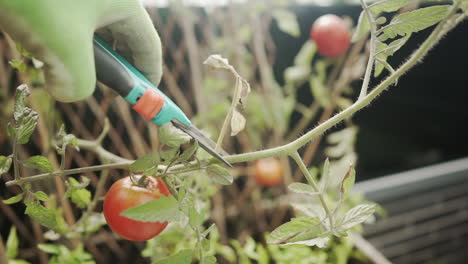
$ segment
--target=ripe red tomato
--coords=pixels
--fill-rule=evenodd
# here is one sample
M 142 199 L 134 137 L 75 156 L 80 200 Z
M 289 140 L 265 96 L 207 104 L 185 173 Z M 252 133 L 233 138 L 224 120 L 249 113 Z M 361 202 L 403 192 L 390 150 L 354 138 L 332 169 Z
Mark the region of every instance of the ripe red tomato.
M 278 160 L 274 158 L 265 158 L 267 159 L 262 159 L 255 162 L 254 167 L 254 175 L 257 182 L 262 185 L 267 187 L 276 185 L 282 182 L 283 176 L 283 170 L 282 166 Z
M 344 54 L 347 50 L 350 44 L 350 35 L 349 31 L 344 22 L 340 17 L 331 14 L 327 14 L 320 17 L 315 21 L 311 29 L 310 34 L 310 38 L 317 44 L 318 51 L 321 55 L 327 57 L 336 57 Z
M 169 196 L 169 191 L 166 185 L 160 180 L 152 177 L 148 177 L 148 185 L 144 187 L 136 185 L 131 181 L 130 177 L 125 177 L 115 182 L 106 194 L 103 207 L 104 207 L 104 215 L 108 225 L 116 233 L 127 240 L 138 241 L 144 241 L 152 238 L 164 230 L 168 224 L 167 222 L 143 222 L 134 220 L 120 215 L 125 210 L 145 203 L 151 200 L 159 199 L 162 195 Z

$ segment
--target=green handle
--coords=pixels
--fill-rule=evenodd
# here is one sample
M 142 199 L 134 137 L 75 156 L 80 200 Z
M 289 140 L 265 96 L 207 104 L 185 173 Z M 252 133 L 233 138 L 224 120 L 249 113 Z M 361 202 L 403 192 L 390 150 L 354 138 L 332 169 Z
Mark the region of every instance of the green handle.
M 148 89 L 153 89 L 164 98 L 164 103 L 159 113 L 150 120 L 160 126 L 175 119 L 187 126 L 191 126 L 191 122 L 185 114 L 174 102 L 155 86 L 139 71 L 132 65 L 95 35 L 94 40 L 94 47 L 96 70 L 98 80 L 102 82 L 118 93 L 133 106 L 138 102 L 138 101 Z

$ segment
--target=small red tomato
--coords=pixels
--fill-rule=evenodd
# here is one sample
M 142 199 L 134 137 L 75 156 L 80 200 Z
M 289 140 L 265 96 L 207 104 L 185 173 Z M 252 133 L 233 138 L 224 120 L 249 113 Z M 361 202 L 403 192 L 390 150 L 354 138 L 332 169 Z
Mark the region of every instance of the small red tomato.
M 254 167 L 254 175 L 256 180 L 259 184 L 267 187 L 276 185 L 282 182 L 283 174 L 283 169 L 280 163 L 277 159 L 273 158 L 265 158 L 267 159 L 262 159 L 255 162 Z
M 347 50 L 350 44 L 350 35 L 349 31 L 344 22 L 340 17 L 331 14 L 327 14 L 320 17 L 315 21 L 311 29 L 310 33 L 310 37 L 316 44 L 319 52 L 322 56 L 329 57 L 336 57 L 344 54 Z
M 169 196 L 169 191 L 166 185 L 160 180 L 152 177 L 148 177 L 148 182 L 147 186 L 139 186 L 134 184 L 128 176 L 115 182 L 108 191 L 103 204 L 104 214 L 107 223 L 112 230 L 123 238 L 134 241 L 144 241 L 153 238 L 164 230 L 168 224 L 167 222 L 146 222 L 138 221 L 119 215 L 124 211 L 128 209 L 145 203 L 152 200 L 159 199 L 162 195 Z

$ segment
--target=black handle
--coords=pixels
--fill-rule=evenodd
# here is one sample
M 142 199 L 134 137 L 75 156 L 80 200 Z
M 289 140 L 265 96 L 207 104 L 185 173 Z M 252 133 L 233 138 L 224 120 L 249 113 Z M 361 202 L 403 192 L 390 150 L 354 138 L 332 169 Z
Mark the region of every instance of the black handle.
M 135 85 L 134 79 L 132 77 L 125 66 L 121 64 L 115 56 L 108 52 L 112 49 L 106 46 L 101 40 L 95 37 L 94 44 L 94 54 L 96 71 L 97 79 L 118 93 L 123 97 L 126 97 L 134 87 Z

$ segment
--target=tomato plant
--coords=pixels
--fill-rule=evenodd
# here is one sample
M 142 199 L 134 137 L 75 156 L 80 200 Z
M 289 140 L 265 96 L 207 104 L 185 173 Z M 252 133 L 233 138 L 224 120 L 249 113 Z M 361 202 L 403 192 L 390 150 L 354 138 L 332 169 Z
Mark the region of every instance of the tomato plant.
M 143 222 L 131 219 L 120 215 L 125 210 L 145 203 L 152 200 L 159 199 L 162 195 L 169 196 L 169 191 L 166 185 L 160 180 L 152 177 L 148 177 L 148 182 L 146 186 L 139 186 L 133 183 L 130 177 L 125 177 L 115 182 L 111 187 L 107 193 L 104 202 L 104 215 L 108 224 L 112 230 L 123 238 L 134 241 L 144 241 L 152 238 L 162 232 L 168 224 L 167 222 Z
M 278 159 L 272 158 L 265 158 L 267 159 L 262 159 L 255 162 L 254 167 L 254 175 L 256 180 L 259 184 L 267 187 L 276 185 L 282 182 L 283 176 L 283 168 L 281 164 Z
M 311 29 L 310 33 L 310 37 L 317 45 L 318 51 L 322 56 L 329 57 L 337 57 L 343 55 L 347 50 L 350 44 L 350 35 L 349 31 L 344 22 L 340 17 L 331 14 L 327 14 L 320 17 L 315 21 Z

